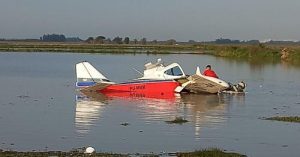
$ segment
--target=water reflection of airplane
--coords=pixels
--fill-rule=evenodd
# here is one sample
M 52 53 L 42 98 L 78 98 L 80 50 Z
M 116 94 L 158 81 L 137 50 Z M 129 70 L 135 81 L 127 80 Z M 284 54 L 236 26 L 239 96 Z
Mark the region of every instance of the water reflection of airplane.
M 177 116 L 181 116 L 194 123 L 195 125 L 195 133 L 196 137 L 199 137 L 201 127 L 219 124 L 225 121 L 226 119 L 224 115 L 227 107 L 232 99 L 232 95 L 210 95 L 188 94 L 160 93 L 142 93 L 120 92 L 118 93 L 114 92 L 102 93 L 85 91 L 84 93 L 81 93 L 82 97 L 77 102 L 75 119 L 75 123 L 78 133 L 87 133 L 101 116 L 106 104 L 110 104 L 115 100 L 119 100 L 128 101 L 128 103 L 124 103 L 122 104 L 137 105 L 133 107 L 140 112 L 146 122 L 171 120 Z
M 77 95 L 75 119 L 75 123 L 77 132 L 82 133 L 88 133 L 91 126 L 95 124 L 95 123 L 101 116 L 101 114 L 104 109 L 106 104 L 113 104 L 115 100 L 119 100 L 124 101 L 123 105 L 132 105 L 134 102 L 140 104 L 135 107 L 145 115 L 149 113 L 153 113 L 152 116 L 146 116 L 145 119 L 152 117 L 150 120 L 155 117 L 160 117 L 164 115 L 164 113 L 173 111 L 175 114 L 174 105 L 179 95 L 175 93 L 171 92 L 162 92 L 158 93 L 156 92 L 152 93 L 146 92 L 148 93 L 140 92 L 111 92 L 101 93 L 94 91 L 78 91 Z
M 98 120 L 101 115 L 102 110 L 103 112 L 104 107 L 107 103 L 107 102 L 104 96 L 99 94 L 94 93 L 93 96 L 93 97 L 88 98 L 87 96 L 82 93 L 77 93 L 76 98 L 76 108 L 75 121 L 76 131 L 81 134 L 85 134 L 88 133 L 91 128 L 90 127 L 94 125 L 94 123 Z M 89 94 L 92 95 L 92 93 Z

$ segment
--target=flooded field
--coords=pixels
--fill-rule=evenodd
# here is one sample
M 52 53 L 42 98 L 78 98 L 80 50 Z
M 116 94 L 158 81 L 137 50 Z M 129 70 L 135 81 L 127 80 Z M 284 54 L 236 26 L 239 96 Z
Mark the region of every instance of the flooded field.
M 263 117 L 280 116 L 299 116 L 300 110 L 300 68 L 278 63 L 266 64 L 230 60 L 211 56 L 186 54 L 160 55 L 141 55 L 87 54 L 53 53 L 9 53 L 1 52 L 0 57 L 0 128 L 0 149 L 25 151 L 68 150 L 85 146 L 93 146 L 97 151 L 121 153 L 158 153 L 184 151 L 215 147 L 252 156 L 291 156 L 299 156 L 300 134 L 300 123 L 291 123 L 262 120 Z M 203 69 L 207 64 L 211 64 L 213 68 L 222 79 L 234 83 L 242 80 L 247 83 L 247 93 L 243 95 L 231 95 L 227 94 L 215 95 L 182 94 L 158 96 L 130 95 L 119 94 L 113 95 L 96 95 L 88 100 L 80 96 L 75 90 L 75 64 L 85 60 L 90 62 L 111 80 L 117 82 L 127 81 L 141 76 L 133 68 L 142 71 L 145 63 L 156 60 L 161 57 L 165 63 L 178 62 L 187 74 L 194 74 L 197 66 Z M 175 117 L 181 117 L 189 121 L 182 124 L 169 124 L 165 122 L 175 119 Z

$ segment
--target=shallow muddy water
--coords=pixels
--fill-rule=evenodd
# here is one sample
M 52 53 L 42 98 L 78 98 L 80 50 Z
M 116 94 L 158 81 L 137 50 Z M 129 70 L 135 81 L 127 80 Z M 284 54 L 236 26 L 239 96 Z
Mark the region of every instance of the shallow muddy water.
M 300 68 L 276 63 L 261 64 L 230 60 L 211 56 L 186 54 L 178 55 L 140 55 L 88 54 L 56 53 L 10 53 L 0 52 L 0 59 L 0 149 L 7 149 L 27 151 L 64 150 L 86 146 L 92 146 L 98 151 L 122 153 L 156 153 L 182 151 L 191 151 L 204 148 L 216 147 L 252 156 L 300 156 L 300 125 L 296 123 L 290 123 L 262 120 L 261 117 L 280 116 L 299 116 L 300 110 Z M 193 74 L 199 65 L 202 70 L 207 64 L 211 64 L 213 68 L 222 79 L 234 83 L 243 80 L 247 83 L 247 93 L 243 95 L 212 95 L 182 94 L 158 96 L 128 95 L 97 95 L 89 99 L 76 94 L 74 85 L 75 81 L 75 63 L 85 60 L 90 62 L 112 81 L 121 82 L 139 77 L 139 75 L 133 68 L 142 71 L 144 63 L 156 60 L 161 57 L 165 63 L 178 62 L 187 74 Z M 169 124 L 164 121 L 174 120 L 175 117 L 182 117 L 190 122 L 181 125 L 177 124 Z

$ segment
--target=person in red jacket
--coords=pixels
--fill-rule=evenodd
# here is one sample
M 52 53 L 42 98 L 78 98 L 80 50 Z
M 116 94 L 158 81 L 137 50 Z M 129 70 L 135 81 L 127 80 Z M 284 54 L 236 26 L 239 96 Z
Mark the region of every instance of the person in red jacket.
M 211 69 L 211 65 L 207 65 L 205 71 L 204 69 L 203 75 L 211 77 L 218 78 L 217 74 Z

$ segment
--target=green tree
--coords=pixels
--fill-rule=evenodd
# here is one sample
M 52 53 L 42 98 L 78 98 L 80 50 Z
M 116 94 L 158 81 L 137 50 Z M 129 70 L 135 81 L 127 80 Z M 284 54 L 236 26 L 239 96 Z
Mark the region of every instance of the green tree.
M 129 37 L 125 37 L 124 39 L 124 43 L 127 44 L 129 44 L 130 40 Z
M 65 42 L 66 41 L 66 37 L 62 34 L 44 34 L 42 38 L 40 38 L 44 41 L 51 42 Z
M 107 44 L 111 44 L 111 42 L 112 42 L 110 38 L 108 38 L 104 40 L 104 43 Z
M 142 38 L 141 41 L 141 43 L 142 45 L 146 45 L 147 43 L 147 39 L 146 38 Z
M 168 41 L 167 39 L 166 44 L 171 45 L 172 45 L 176 44 L 176 40 L 172 39 L 169 40 Z
M 122 42 L 122 38 L 118 37 L 115 37 L 112 41 L 115 43 L 120 44 L 124 43 Z
M 191 44 L 195 44 L 197 42 L 194 40 L 189 40 L 188 43 Z
M 88 43 L 94 43 L 94 38 L 93 37 L 89 37 L 86 41 Z
M 159 42 L 157 40 L 153 40 L 152 42 L 153 44 L 157 44 Z
M 105 39 L 105 37 L 103 36 L 99 36 L 95 38 L 95 43 L 103 44 Z

